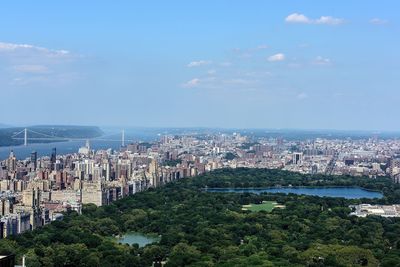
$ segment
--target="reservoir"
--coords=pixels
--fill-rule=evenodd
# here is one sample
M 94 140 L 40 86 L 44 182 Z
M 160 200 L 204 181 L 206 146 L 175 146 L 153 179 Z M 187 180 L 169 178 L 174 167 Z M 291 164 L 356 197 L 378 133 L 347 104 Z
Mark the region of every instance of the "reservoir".
M 236 193 L 252 193 L 256 194 L 267 193 L 279 193 L 290 194 L 307 195 L 323 197 L 339 197 L 348 199 L 373 198 L 381 198 L 383 197 L 382 193 L 365 189 L 358 187 L 287 187 L 273 188 L 268 188 L 206 188 L 205 191 L 208 192 Z
M 120 238 L 116 238 L 118 243 L 133 245 L 133 244 L 137 244 L 140 246 L 138 247 L 143 247 L 147 245 L 153 243 L 158 242 L 160 241 L 160 237 L 147 235 L 135 232 L 131 232 L 127 233 Z

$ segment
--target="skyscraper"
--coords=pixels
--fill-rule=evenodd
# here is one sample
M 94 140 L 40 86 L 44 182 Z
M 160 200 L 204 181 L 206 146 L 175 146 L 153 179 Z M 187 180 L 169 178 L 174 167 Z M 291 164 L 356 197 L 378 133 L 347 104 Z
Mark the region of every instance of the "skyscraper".
M 14 154 L 13 150 L 11 150 L 9 157 L 6 163 L 7 165 L 7 170 L 10 171 L 16 171 L 16 156 Z
M 36 151 L 32 151 L 31 154 L 31 162 L 33 165 L 33 170 L 36 171 L 37 169 L 37 153 Z
M 295 152 L 294 154 L 293 152 L 292 158 L 293 164 L 297 165 L 302 164 L 303 160 L 303 153 Z
M 50 159 L 51 165 L 51 170 L 54 170 L 55 169 L 56 157 L 56 148 L 53 148 L 52 151 Z

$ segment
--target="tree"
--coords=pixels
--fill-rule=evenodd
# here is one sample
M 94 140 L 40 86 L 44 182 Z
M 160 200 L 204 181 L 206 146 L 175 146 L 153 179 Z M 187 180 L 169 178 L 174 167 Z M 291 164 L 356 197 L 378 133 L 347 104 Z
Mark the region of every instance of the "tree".
M 180 243 L 173 247 L 170 257 L 169 257 L 167 262 L 167 266 L 183 266 L 181 267 L 188 266 L 194 263 L 200 259 L 201 255 L 200 251 L 198 251 L 196 247 L 188 245 L 189 244 L 184 243 Z

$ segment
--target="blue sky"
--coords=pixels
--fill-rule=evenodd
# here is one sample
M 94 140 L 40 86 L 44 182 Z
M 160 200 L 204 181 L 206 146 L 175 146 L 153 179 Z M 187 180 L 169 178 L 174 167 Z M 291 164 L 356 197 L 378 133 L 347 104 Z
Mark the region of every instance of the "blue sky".
M 400 130 L 398 119 L 398 107 L 400 100 L 400 27 L 398 12 L 400 5 L 398 1 L 202 1 L 18 1 L 3 1 L 0 10 L 0 123 L 17 125 L 28 124 L 83 124 L 109 126 L 189 127 L 193 126 L 216 127 L 330 129 L 365 130 Z

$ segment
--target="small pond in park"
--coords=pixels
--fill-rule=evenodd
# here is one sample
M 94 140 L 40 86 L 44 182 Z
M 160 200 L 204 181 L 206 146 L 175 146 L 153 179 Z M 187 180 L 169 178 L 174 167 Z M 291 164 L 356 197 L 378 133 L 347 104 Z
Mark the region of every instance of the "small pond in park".
M 143 247 L 149 244 L 159 242 L 161 238 L 160 236 L 153 235 L 149 235 L 136 232 L 129 232 L 119 237 L 117 236 L 116 238 L 117 242 L 124 244 L 128 244 L 130 245 L 137 244 L 140 246 L 138 247 Z

